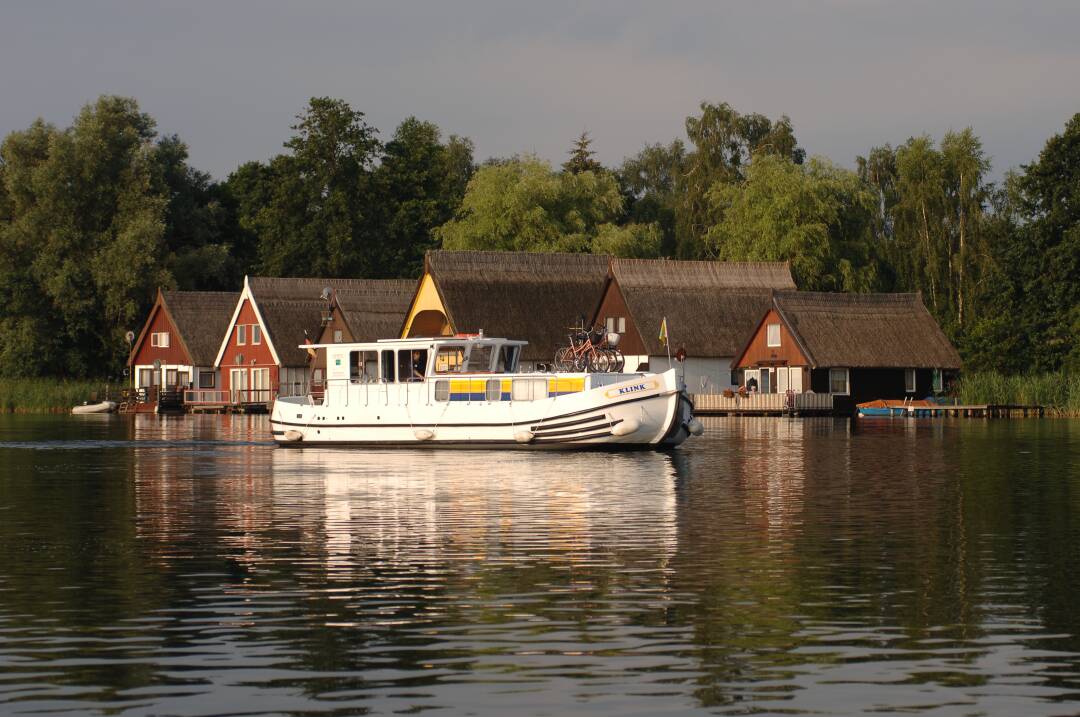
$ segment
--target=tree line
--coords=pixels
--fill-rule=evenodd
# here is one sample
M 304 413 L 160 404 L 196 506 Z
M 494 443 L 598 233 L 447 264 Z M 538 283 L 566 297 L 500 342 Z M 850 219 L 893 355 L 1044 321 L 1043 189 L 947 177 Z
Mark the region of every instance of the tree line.
M 966 367 L 1010 373 L 1080 367 L 1080 114 L 1073 116 L 1032 162 L 1008 173 L 999 185 L 989 181 L 990 160 L 971 128 L 871 148 L 850 171 L 801 148 L 790 119 L 741 113 L 726 103 L 704 103 L 685 122 L 686 137 L 647 146 L 614 168 L 601 165 L 585 132 L 572 143 L 567 161 L 558 168 L 532 154 L 476 161 L 470 139 L 444 135 L 436 125 L 410 116 L 385 141 L 360 112 L 338 99 L 314 97 L 300 113 L 279 156 L 245 163 L 220 182 L 189 164 L 187 145 L 175 135 L 158 135 L 154 121 L 130 98 L 104 96 L 83 108 L 68 128 L 39 121 L 6 137 L 0 147 L 0 376 L 91 376 L 117 372 L 126 354 L 125 332 L 138 328 L 158 287 L 235 290 L 245 274 L 284 276 L 416 277 L 428 248 L 592 252 L 623 256 L 723 260 L 789 260 L 799 288 L 826 291 L 921 291 L 928 307 L 960 348 Z

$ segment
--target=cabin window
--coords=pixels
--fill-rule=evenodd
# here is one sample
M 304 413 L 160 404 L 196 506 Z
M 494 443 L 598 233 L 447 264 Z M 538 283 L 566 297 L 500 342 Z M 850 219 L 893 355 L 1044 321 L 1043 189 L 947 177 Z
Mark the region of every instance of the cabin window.
M 354 383 L 362 382 L 367 383 L 375 382 L 378 377 L 378 358 L 376 352 L 372 351 L 351 351 L 349 354 L 349 373 L 350 381 Z
M 489 379 L 486 384 L 486 388 L 485 397 L 487 401 L 500 401 L 502 397 L 502 381 L 499 379 Z
M 334 330 L 333 335 L 333 343 L 342 343 L 343 339 L 343 334 L 342 330 Z
M 188 371 L 178 371 L 177 376 L 177 381 L 176 385 L 181 386 L 188 386 L 190 382 L 190 377 Z
M 251 342 L 253 345 L 257 345 L 261 344 L 261 327 L 257 324 L 252 324 L 251 327 Z
M 445 380 L 440 380 L 435 382 L 434 397 L 436 401 L 444 402 L 449 400 L 450 392 L 449 381 Z
M 908 393 L 916 393 L 916 370 L 912 368 L 910 369 L 905 369 L 905 391 Z
M 242 325 L 237 325 L 237 330 L 236 334 L 237 340 L 237 345 L 246 345 L 246 325 Z
M 423 379 L 423 359 L 413 355 L 419 353 L 418 351 L 402 350 L 397 351 L 397 364 L 398 380 L 404 382 Z M 414 372 L 419 362 L 419 373 Z
M 386 382 L 395 382 L 395 352 L 391 350 L 383 350 L 381 353 L 381 367 L 382 371 L 381 376 L 382 380 Z
M 177 385 L 178 372 L 174 369 L 166 369 L 166 378 L 165 385 L 171 387 Z
M 516 379 L 512 381 L 512 400 L 517 401 L 542 400 L 548 398 L 548 382 L 546 378 L 539 379 Z
M 780 323 L 767 324 L 767 347 L 777 347 L 781 346 Z
M 493 350 L 491 344 L 481 345 L 477 345 L 473 344 L 469 351 L 467 365 L 465 370 L 469 372 L 487 372 L 491 371 Z
M 831 368 L 829 372 L 830 386 L 830 393 L 838 395 L 849 395 L 849 373 L 847 368 Z
M 357 351 L 353 351 L 349 353 L 349 375 L 350 381 L 354 383 L 359 382 L 361 375 L 361 352 Z
M 440 346 L 436 354 L 434 369 L 435 373 L 454 373 L 462 371 L 464 356 L 464 346 Z
M 932 375 L 932 392 L 939 393 L 943 392 L 943 372 L 939 369 L 934 369 Z
M 520 346 L 504 344 L 500 347 L 495 371 L 501 373 L 513 373 L 517 371 L 518 360 L 520 351 Z
M 166 348 L 170 345 L 168 332 L 153 332 L 151 335 L 151 347 L 157 347 Z
M 211 389 L 215 388 L 216 382 L 216 373 L 209 371 L 204 371 L 199 373 L 199 389 Z

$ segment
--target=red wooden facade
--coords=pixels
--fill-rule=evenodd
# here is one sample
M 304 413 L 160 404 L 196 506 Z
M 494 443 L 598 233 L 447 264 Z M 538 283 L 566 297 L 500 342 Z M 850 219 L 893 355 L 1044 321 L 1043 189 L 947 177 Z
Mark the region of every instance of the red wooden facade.
M 251 391 L 253 400 L 268 400 L 277 394 L 280 377 L 279 367 L 275 360 L 268 343 L 266 327 L 262 325 L 249 299 L 244 298 L 236 317 L 229 329 L 228 337 L 220 361 L 220 386 L 222 391 Z M 254 393 L 256 391 L 267 391 L 268 395 L 264 397 Z M 243 329 L 243 343 L 240 343 L 241 325 Z M 253 331 L 252 326 L 258 326 L 258 332 Z M 254 342 L 256 332 L 258 336 L 258 343 Z
M 644 355 L 648 353 L 639 329 L 632 320 L 626 300 L 617 281 L 609 279 L 598 309 L 593 320 L 594 323 L 607 326 L 608 319 L 615 319 L 615 330 L 618 331 L 619 324 L 618 320 L 623 318 L 625 329 L 620 338 L 619 349 L 625 355 Z
M 159 294 L 158 298 L 144 327 L 134 346 L 128 362 L 129 366 L 142 365 L 152 365 L 156 359 L 163 365 L 189 365 L 193 363 L 185 347 L 179 332 L 166 311 Z M 153 346 L 152 334 L 168 333 L 168 347 Z
M 770 309 L 759 324 L 742 354 L 734 361 L 734 367 L 743 369 L 764 366 L 808 366 L 809 362 L 799 347 L 796 340 L 775 309 Z M 780 345 L 769 347 L 767 338 L 769 324 L 780 324 Z

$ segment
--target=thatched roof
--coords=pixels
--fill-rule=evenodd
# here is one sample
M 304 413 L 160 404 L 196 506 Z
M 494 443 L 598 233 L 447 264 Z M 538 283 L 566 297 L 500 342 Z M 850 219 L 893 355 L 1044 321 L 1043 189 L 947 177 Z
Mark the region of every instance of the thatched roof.
M 308 355 L 306 351 L 297 347 L 308 337 L 313 342 L 318 340 L 321 329 L 322 312 L 328 308 L 328 302 L 320 297 L 326 287 L 339 292 L 352 290 L 359 291 L 371 280 L 358 279 L 290 278 L 248 277 L 247 282 L 265 324 L 265 328 L 283 366 L 299 367 L 307 365 Z
M 171 291 L 161 291 L 161 299 L 165 309 L 172 318 L 179 335 L 195 366 L 212 366 L 230 321 L 240 294 L 235 292 Z
M 609 256 L 578 254 L 507 252 L 455 252 L 439 250 L 428 252 L 425 260 L 426 270 L 432 275 L 451 323 L 457 332 L 476 332 L 482 329 L 488 335 L 529 341 L 523 352 L 523 359 L 531 361 L 551 361 L 557 347 L 567 343 L 568 328 L 583 314 L 588 320 L 601 299 L 608 270 Z
M 666 317 L 671 347 L 684 347 L 690 357 L 730 357 L 736 355 L 770 304 L 772 289 L 795 289 L 787 262 L 727 262 L 626 259 L 611 259 L 611 275 L 624 297 L 633 324 L 637 327 L 649 355 L 659 355 L 668 350 L 658 341 L 661 321 Z
M 924 305 L 919 294 L 855 294 L 800 292 L 776 292 L 773 304 L 799 343 L 812 367 L 887 368 L 926 368 L 959 369 L 962 362 L 957 352 Z
M 336 299 L 354 340 L 365 342 L 398 337 L 417 286 L 417 280 L 366 280 L 361 287 L 344 287 L 337 290 Z

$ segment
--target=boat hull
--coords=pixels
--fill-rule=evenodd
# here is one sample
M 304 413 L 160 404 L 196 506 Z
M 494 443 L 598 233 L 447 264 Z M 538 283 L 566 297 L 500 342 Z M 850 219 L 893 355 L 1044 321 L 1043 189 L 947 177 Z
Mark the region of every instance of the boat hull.
M 425 384 L 376 384 L 374 389 L 354 390 L 343 401 L 340 396 L 329 406 L 293 398 L 280 399 L 274 403 L 271 418 L 273 437 L 279 445 L 291 447 L 341 445 L 421 448 L 492 448 L 522 450 L 610 449 L 662 449 L 676 447 L 690 435 L 689 425 L 693 420 L 692 405 L 674 371 L 633 377 L 586 390 L 533 401 L 477 400 L 457 402 L 436 402 Z

